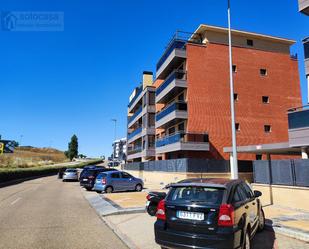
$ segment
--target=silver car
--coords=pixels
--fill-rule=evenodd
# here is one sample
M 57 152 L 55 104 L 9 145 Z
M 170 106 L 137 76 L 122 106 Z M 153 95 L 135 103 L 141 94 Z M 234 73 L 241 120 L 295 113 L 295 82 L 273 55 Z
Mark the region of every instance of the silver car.
M 63 174 L 63 181 L 72 180 L 73 180 L 77 181 L 78 179 L 78 173 L 77 169 L 66 169 L 64 173 Z

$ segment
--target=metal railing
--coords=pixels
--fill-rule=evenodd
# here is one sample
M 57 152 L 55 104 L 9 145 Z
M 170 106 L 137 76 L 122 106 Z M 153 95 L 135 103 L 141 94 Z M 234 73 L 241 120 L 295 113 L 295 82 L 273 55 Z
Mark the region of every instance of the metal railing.
M 181 31 L 176 31 L 176 32 L 168 44 L 163 55 L 162 56 L 159 60 L 156 66 L 156 70 L 158 71 L 158 70 L 174 49 L 181 49 L 185 50 L 186 49 L 185 46 L 188 42 L 193 43 L 202 43 L 202 39 L 199 34 Z
M 128 123 L 129 123 L 133 120 L 141 113 L 143 108 L 142 107 L 141 105 L 139 109 L 138 107 L 138 109 L 132 116 L 128 118 Z
M 178 110 L 183 111 L 187 111 L 187 103 L 185 102 L 174 102 L 166 107 L 156 114 L 156 121 L 158 121 L 167 115 L 174 111 Z
M 175 143 L 180 141 L 184 143 L 190 142 L 193 143 L 207 143 L 209 142 L 209 138 L 207 133 L 199 134 L 201 133 L 193 133 L 179 132 L 174 134 L 173 134 L 156 140 L 156 147 L 160 147 Z
M 127 154 L 130 155 L 141 152 L 142 151 L 142 147 L 140 146 L 136 146 L 136 147 L 128 149 L 128 150 Z
M 132 105 L 142 92 L 143 90 L 141 86 L 137 91 L 135 95 L 132 99 L 128 105 L 129 109 Z
M 140 127 L 136 129 L 132 132 L 128 134 L 127 138 L 130 139 L 137 135 L 138 134 L 142 132 L 142 127 Z
M 178 79 L 186 80 L 186 73 L 184 71 L 178 70 L 174 70 L 165 80 L 157 89 L 156 92 L 156 96 L 157 96 L 170 84 L 173 80 Z

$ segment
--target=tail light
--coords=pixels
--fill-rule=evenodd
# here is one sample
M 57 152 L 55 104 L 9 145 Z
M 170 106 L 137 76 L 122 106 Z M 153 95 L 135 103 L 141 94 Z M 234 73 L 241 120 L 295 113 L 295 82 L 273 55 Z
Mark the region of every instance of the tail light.
M 148 194 L 146 197 L 147 200 L 150 200 L 151 196 Z
M 104 186 L 106 183 L 106 178 L 102 178 L 102 181 L 101 181 Z
M 165 205 L 165 201 L 164 199 L 162 200 L 158 203 L 156 215 L 157 219 L 164 220 L 166 220 Z
M 234 224 L 234 207 L 232 205 L 228 204 L 222 204 L 220 207 L 219 211 L 218 222 L 218 226 L 225 226 L 223 227 L 233 226 Z

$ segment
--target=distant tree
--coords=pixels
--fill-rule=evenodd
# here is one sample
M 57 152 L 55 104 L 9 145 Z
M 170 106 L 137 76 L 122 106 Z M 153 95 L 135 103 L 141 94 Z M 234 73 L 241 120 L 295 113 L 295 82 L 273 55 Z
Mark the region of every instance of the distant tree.
M 12 141 L 13 146 L 15 147 L 19 147 L 19 143 L 16 141 Z
M 79 154 L 78 157 L 81 158 L 86 158 L 87 156 L 83 154 Z
M 74 135 L 71 137 L 71 141 L 68 144 L 68 151 L 65 151 L 65 153 L 66 157 L 70 159 L 71 161 L 78 156 L 78 139 L 76 135 Z

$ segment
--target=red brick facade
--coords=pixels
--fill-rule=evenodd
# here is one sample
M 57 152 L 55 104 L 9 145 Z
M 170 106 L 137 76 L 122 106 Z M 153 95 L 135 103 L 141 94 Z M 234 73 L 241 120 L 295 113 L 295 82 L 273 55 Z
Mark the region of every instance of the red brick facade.
M 301 105 L 301 98 L 298 67 L 298 62 L 290 58 L 289 54 L 265 51 L 247 48 L 233 47 L 233 64 L 237 66 L 237 71 L 234 75 L 234 92 L 238 94 L 238 100 L 235 104 L 236 122 L 240 124 L 240 129 L 237 133 L 237 145 L 245 145 L 284 142 L 288 141 L 287 109 Z M 223 152 L 223 147 L 231 146 L 230 96 L 228 62 L 228 46 L 219 44 L 209 44 L 205 46 L 187 44 L 187 81 L 188 121 L 187 128 L 188 132 L 209 132 L 210 153 L 198 153 L 198 157 L 202 156 L 220 159 L 228 159 L 229 155 Z M 239 159 L 256 159 L 251 155 L 239 154 Z M 262 96 L 269 96 L 269 104 L 262 103 Z M 271 125 L 271 133 L 265 133 L 264 125 Z M 267 69 L 267 76 L 261 76 L 259 69 Z

